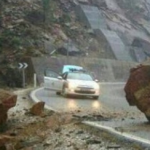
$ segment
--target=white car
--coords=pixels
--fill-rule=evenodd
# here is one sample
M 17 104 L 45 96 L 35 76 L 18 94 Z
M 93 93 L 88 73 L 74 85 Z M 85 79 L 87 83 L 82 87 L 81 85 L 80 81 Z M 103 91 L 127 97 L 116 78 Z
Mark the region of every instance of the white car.
M 56 73 L 47 70 L 47 71 L 44 77 L 44 88 L 49 89 L 55 91 L 56 91 L 57 94 L 61 94 L 66 97 L 66 96 L 73 95 L 91 96 L 92 97 L 95 99 L 98 99 L 100 94 L 100 86 L 97 80 L 94 80 L 91 75 L 85 72 L 81 71 L 72 71 L 63 73 L 61 76 Z

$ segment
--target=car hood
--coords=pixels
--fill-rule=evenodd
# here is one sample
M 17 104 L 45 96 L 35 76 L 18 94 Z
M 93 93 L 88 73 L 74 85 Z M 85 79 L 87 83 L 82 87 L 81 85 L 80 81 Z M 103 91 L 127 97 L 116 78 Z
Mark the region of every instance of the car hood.
M 98 84 L 98 83 L 94 81 L 88 81 L 80 80 L 76 80 L 68 79 L 67 81 L 72 84 L 76 84 L 78 86 L 84 86 L 95 87 L 96 86 L 97 88 Z

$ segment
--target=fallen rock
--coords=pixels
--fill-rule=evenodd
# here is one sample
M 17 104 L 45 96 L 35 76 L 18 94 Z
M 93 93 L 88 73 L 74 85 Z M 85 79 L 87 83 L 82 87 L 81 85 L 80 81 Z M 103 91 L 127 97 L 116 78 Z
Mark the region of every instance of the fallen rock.
M 107 149 L 120 149 L 122 147 L 119 145 L 109 145 L 108 144 Z
M 7 111 L 1 103 L 0 105 L 0 126 L 4 124 L 5 122 L 6 124 L 7 118 Z
M 45 102 L 39 102 L 35 104 L 34 104 L 30 110 L 30 113 L 37 116 L 41 116 L 43 112 L 44 108 Z
M 141 111 L 145 113 L 145 114 L 149 121 L 150 119 L 150 84 L 148 84 L 148 85 L 142 88 L 136 92 L 135 93 L 135 97 L 137 100 L 137 104 L 136 105 Z
M 99 144 L 103 143 L 99 140 L 94 140 L 96 139 L 92 140 L 87 140 L 86 143 L 89 144 Z
M 16 104 L 17 99 L 17 95 L 11 92 L 4 90 L 1 89 L 0 92 L 0 104 L 2 104 L 6 110 L 10 109 L 10 108 L 15 106 Z
M 16 105 L 17 97 L 18 96 L 13 93 L 8 91 L 6 91 L 1 89 L 0 92 L 0 125 L 4 124 L 6 122 L 7 118 L 7 112 L 8 110 Z
M 124 89 L 126 94 L 126 98 L 129 104 L 132 106 L 132 105 L 135 106 L 137 102 L 135 95 L 135 91 L 136 92 L 141 89 L 147 86 L 150 81 L 150 66 L 145 66 L 141 65 L 136 68 L 132 68 L 130 71 L 130 75 L 128 80 L 126 84 Z
M 14 138 L 10 136 L 6 135 L 1 135 L 0 138 L 0 149 L 3 147 L 5 147 L 5 143 L 6 144 L 13 140 Z
M 125 86 L 124 90 L 126 94 L 126 98 L 129 104 L 129 105 L 133 106 L 137 106 L 137 108 L 145 114 L 149 121 L 150 121 L 150 88 L 150 66 L 146 65 L 141 65 L 136 68 L 132 68 L 130 71 L 130 76 Z

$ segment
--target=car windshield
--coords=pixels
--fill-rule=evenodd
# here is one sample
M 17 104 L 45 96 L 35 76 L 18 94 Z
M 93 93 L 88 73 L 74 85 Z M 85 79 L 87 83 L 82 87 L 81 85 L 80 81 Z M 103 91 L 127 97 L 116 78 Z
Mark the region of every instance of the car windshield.
M 55 78 L 59 77 L 58 76 L 58 74 L 48 69 L 46 70 L 45 71 L 45 76 Z
M 73 79 L 80 80 L 93 81 L 92 77 L 88 74 L 82 73 L 69 73 L 67 77 L 67 79 Z

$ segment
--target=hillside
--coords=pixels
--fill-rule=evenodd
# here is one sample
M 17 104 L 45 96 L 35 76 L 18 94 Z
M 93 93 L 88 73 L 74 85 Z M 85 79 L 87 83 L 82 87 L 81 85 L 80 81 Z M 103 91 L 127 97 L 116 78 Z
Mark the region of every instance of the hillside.
M 96 38 L 90 28 L 87 28 L 85 24 L 79 20 L 76 14 L 75 9 L 76 5 L 83 4 L 97 7 L 101 10 L 102 14 L 105 19 L 108 29 L 116 32 L 120 37 L 127 38 L 129 41 L 128 37 L 123 37 L 123 33 L 130 33 L 131 29 L 135 33 L 139 40 L 139 35 L 142 36 L 142 41 L 149 41 L 149 32 L 148 27 L 149 19 L 149 5 L 148 1 L 144 0 L 132 1 L 134 0 L 115 0 L 111 1 L 107 0 L 89 0 L 85 1 L 77 0 L 20 0 L 0 0 L 0 51 L 1 55 L 0 68 L 0 82 L 2 86 L 21 86 L 20 70 L 18 70 L 18 63 L 21 62 L 22 58 L 26 56 L 33 57 L 37 57 L 54 55 L 58 57 L 62 54 L 67 55 L 65 50 L 70 47 L 75 51 L 72 55 L 85 57 L 100 57 L 104 55 L 105 51 L 100 42 Z M 126 47 L 130 47 L 129 43 L 125 39 Z

